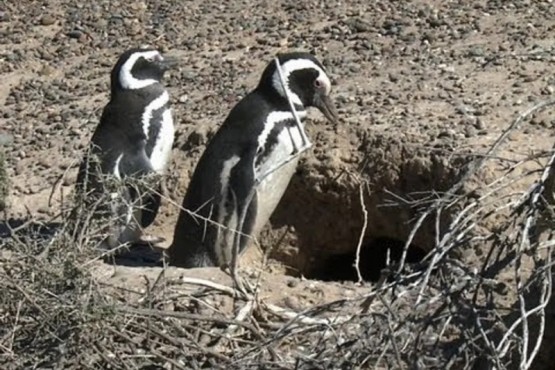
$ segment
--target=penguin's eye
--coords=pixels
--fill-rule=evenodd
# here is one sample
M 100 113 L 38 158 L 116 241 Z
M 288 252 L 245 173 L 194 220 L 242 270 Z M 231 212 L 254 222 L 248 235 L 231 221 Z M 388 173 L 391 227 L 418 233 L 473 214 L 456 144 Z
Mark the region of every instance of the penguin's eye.
M 314 87 L 318 88 L 316 89 L 321 89 L 323 86 L 323 82 L 319 79 L 315 79 L 314 82 Z
M 146 58 L 147 62 L 152 62 L 150 63 L 161 61 L 162 59 L 162 57 L 160 55 L 156 54 L 157 55 L 153 55 Z

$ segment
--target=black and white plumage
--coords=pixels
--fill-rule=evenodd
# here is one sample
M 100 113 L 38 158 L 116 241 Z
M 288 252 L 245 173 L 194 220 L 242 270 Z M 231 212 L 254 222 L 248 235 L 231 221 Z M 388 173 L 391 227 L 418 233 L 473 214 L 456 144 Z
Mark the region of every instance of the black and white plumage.
M 161 81 L 166 70 L 173 65 L 174 61 L 163 57 L 160 52 L 154 49 L 134 48 L 121 55 L 111 72 L 111 94 L 109 103 L 104 108 L 100 122 L 92 136 L 90 148 L 80 166 L 76 184 L 77 190 L 85 199 L 89 211 L 110 216 L 111 229 L 109 237 L 105 241 L 107 247 L 113 248 L 120 244 L 138 242 L 141 236 L 141 229 L 151 225 L 157 213 L 160 203 L 160 192 L 148 190 L 128 181 L 135 179 L 144 179 L 147 175 L 154 178 L 164 173 L 169 161 L 174 138 L 174 128 L 168 93 Z M 121 184 L 116 188 L 107 185 L 114 183 Z M 155 186 L 159 186 L 159 182 L 155 181 Z
M 231 266 L 234 244 L 237 251 L 243 251 L 251 237 L 256 237 L 269 219 L 286 189 L 297 167 L 299 149 L 306 145 L 303 124 L 297 125 L 293 111 L 302 122 L 307 116 L 306 107 L 317 107 L 330 121 L 337 122 L 337 114 L 330 99 L 331 83 L 320 62 L 313 56 L 307 53 L 296 52 L 278 55 L 281 74 L 276 61 L 270 62 L 263 73 L 258 86 L 235 106 L 208 145 L 196 167 L 182 205 L 186 211 L 181 211 L 175 230 L 173 242 L 169 250 L 170 264 L 184 267 L 215 266 Z

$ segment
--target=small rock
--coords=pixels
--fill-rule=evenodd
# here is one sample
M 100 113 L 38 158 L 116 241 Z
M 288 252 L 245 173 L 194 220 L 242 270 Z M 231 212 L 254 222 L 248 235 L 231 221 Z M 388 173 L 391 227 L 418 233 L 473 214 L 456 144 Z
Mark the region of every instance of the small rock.
M 455 112 L 458 114 L 464 115 L 471 114 L 473 113 L 473 109 L 467 105 L 461 104 L 455 108 Z
M 473 48 L 469 51 L 469 56 L 474 57 L 481 57 L 485 56 L 485 52 L 484 51 L 481 47 L 478 46 Z
M 463 117 L 459 124 L 463 125 L 465 127 L 471 127 L 475 128 L 475 125 L 476 117 L 470 115 L 466 115 L 468 116 Z
M 475 136 L 477 135 L 477 131 L 475 127 L 471 126 L 466 126 L 464 132 L 464 134 L 466 138 L 470 138 Z
M 51 161 L 49 157 L 47 156 L 41 156 L 41 157 L 38 162 L 38 164 L 47 169 L 51 167 L 52 167 Z
M 40 75 L 43 76 L 48 76 L 52 75 L 55 71 L 56 70 L 52 67 L 48 65 L 45 65 L 39 72 Z
M 486 128 L 484 123 L 483 122 L 480 118 L 476 118 L 475 122 L 474 123 L 474 127 L 479 130 L 484 130 Z
M 555 92 L 555 88 L 551 85 L 549 85 L 543 89 L 542 88 L 542 92 L 541 90 L 542 95 L 551 95 Z
M 37 194 L 40 190 L 39 186 L 36 184 L 31 184 L 33 185 L 28 185 L 25 192 L 27 194 Z
M 297 279 L 291 279 L 287 282 L 287 286 L 291 288 L 293 288 L 297 286 L 298 286 L 299 282 Z
M 44 26 L 48 26 L 54 24 L 56 21 L 55 17 L 51 15 L 45 15 L 41 18 L 40 23 L 40 24 Z
M 14 142 L 12 141 L 14 140 L 13 135 L 12 135 L 5 133 L 0 133 L 0 146 L 7 146 Z
M 78 40 L 79 40 L 80 43 L 87 43 L 89 41 L 89 37 L 86 33 L 82 33 Z
M 447 129 L 447 130 L 442 131 L 438 134 L 437 138 L 453 138 L 456 134 L 456 132 L 455 131 L 451 129 Z
M 26 169 L 26 165 L 20 162 L 18 162 L 15 166 L 15 173 L 16 175 L 20 175 L 24 173 Z
M 190 133 L 185 143 L 181 148 L 185 150 L 190 149 L 205 144 L 208 140 L 211 133 L 211 128 L 205 125 L 203 125 L 195 128 L 193 132 Z
M 346 21 L 347 24 L 353 31 L 358 32 L 367 32 L 372 30 L 372 27 L 370 23 L 358 18 L 353 18 L 355 19 L 350 19 Z
M 42 206 L 38 208 L 37 211 L 40 214 L 49 214 L 50 212 L 50 211 L 49 207 L 45 206 Z
M 74 30 L 67 33 L 67 36 L 71 38 L 78 39 L 79 39 L 83 36 L 83 32 L 82 32 L 78 30 Z
M 439 69 L 444 72 L 449 73 L 455 73 L 455 67 L 453 65 L 449 65 L 441 64 L 440 66 L 439 64 Z
M 284 304 L 291 309 L 296 310 L 302 309 L 302 307 L 299 301 L 296 297 L 290 296 L 289 296 L 284 299 Z

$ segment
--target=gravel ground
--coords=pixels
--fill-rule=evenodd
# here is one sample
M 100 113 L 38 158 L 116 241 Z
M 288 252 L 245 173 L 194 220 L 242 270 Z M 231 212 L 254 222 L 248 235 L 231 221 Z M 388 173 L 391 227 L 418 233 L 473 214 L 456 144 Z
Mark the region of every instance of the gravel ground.
M 88 3 L 64 0 L 0 2 L 0 139 L 4 144 L 11 181 L 9 217 L 19 219 L 30 213 L 44 220 L 59 213 L 62 198 L 66 203 L 75 178 L 78 163 L 109 94 L 109 72 L 122 50 L 142 44 L 154 45 L 182 61 L 167 79 L 174 109 L 177 133 L 169 182 L 170 197 L 180 204 L 192 170 L 207 141 L 228 113 L 229 109 L 257 83 L 261 72 L 276 52 L 301 49 L 316 53 L 332 77 L 334 96 L 342 121 L 337 125 L 328 124 L 318 112 L 311 112 L 308 130 L 315 147 L 303 159 L 298 172 L 260 241 L 267 246 L 283 240 L 270 273 L 275 273 L 275 292 L 279 292 L 283 271 L 316 274 L 326 258 L 351 252 L 356 246 L 362 224 L 358 193 L 361 178 L 369 183 L 367 245 L 377 238 L 404 240 L 410 231 L 411 214 L 380 208 L 386 188 L 402 196 L 415 191 L 446 190 L 458 177 L 470 159 L 484 152 L 518 114 L 554 94 L 555 82 L 552 71 L 555 60 L 555 9 L 551 1 L 318 1 L 180 1 L 174 0 L 136 1 L 102 0 Z M 548 113 L 537 116 L 510 136 L 509 144 L 499 155 L 515 161 L 552 147 L 555 119 Z M 152 232 L 171 240 L 178 209 L 166 202 Z M 435 235 L 423 231 L 415 241 L 424 250 Z M 486 168 L 476 182 L 495 178 L 497 167 Z M 138 268 L 125 268 L 126 280 L 145 272 Z M 55 184 L 54 204 L 47 201 Z M 258 258 L 246 256 L 245 263 Z M 342 293 L 334 288 L 331 296 Z M 277 302 L 285 297 L 276 293 Z

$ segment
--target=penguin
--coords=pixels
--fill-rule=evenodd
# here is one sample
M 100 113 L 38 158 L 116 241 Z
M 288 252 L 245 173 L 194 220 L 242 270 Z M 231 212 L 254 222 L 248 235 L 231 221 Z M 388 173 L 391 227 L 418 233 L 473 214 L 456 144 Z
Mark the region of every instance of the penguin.
M 283 195 L 296 169 L 301 149 L 309 147 L 304 127 L 308 107 L 314 107 L 320 110 L 328 120 L 334 123 L 338 122 L 338 115 L 330 97 L 331 82 L 322 65 L 313 55 L 305 52 L 290 52 L 277 55 L 265 68 L 259 81 L 258 86 L 234 106 L 219 129 L 211 139 L 197 164 L 185 195 L 175 228 L 172 243 L 168 250 L 170 265 L 188 268 L 209 266 L 232 267 L 233 258 L 243 251 L 251 239 L 256 238 L 269 219 Z
M 160 178 L 165 172 L 169 162 L 174 139 L 174 126 L 168 92 L 162 83 L 164 73 L 176 64 L 176 60 L 163 57 L 159 50 L 141 47 L 127 50 L 120 56 L 111 72 L 111 88 L 110 99 L 103 110 L 100 121 L 93 134 L 88 150 L 80 164 L 76 184 L 76 192 L 84 201 L 87 212 L 92 212 L 95 217 L 109 217 L 108 222 L 110 229 L 108 237 L 103 241 L 103 247 L 112 249 L 124 244 L 141 243 L 142 229 L 152 224 L 157 214 L 160 204 L 161 183 Z

